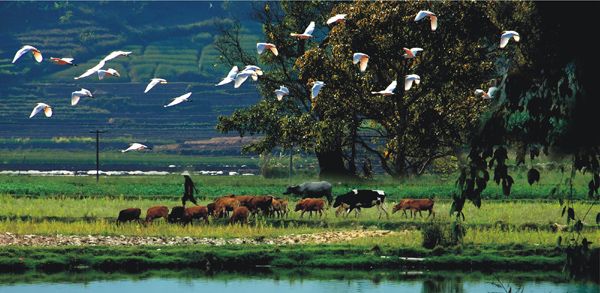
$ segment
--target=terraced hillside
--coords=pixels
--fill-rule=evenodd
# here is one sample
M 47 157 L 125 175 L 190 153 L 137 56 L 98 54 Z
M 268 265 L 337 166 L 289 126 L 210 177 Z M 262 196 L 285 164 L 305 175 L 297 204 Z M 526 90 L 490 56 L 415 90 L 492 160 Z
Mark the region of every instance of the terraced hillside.
M 251 2 L 213 2 L 170 2 L 117 2 L 0 2 L 0 36 L 4 40 L 0 45 L 0 121 L 0 138 L 41 138 L 90 136 L 89 130 L 108 130 L 112 137 L 129 137 L 133 139 L 202 140 L 222 136 L 214 131 L 218 115 L 229 115 L 235 109 L 258 101 L 260 97 L 250 81 L 237 90 L 230 85 L 217 88 L 213 86 L 231 69 L 218 62 L 219 56 L 211 45 L 216 34 L 214 22 L 235 17 L 241 19 L 246 29 L 244 39 L 252 50 L 261 33 L 261 27 L 247 18 Z M 94 66 L 109 53 L 116 50 L 132 51 L 131 57 L 119 57 L 108 62 L 104 68 L 113 68 L 120 72 L 121 78 L 109 77 L 101 80 L 95 75 L 77 80 L 73 79 Z M 38 64 L 29 54 L 22 56 L 15 64 L 10 63 L 16 51 L 25 44 L 34 46 L 42 51 L 45 60 Z M 50 119 L 42 115 L 27 118 L 38 101 L 52 105 L 54 114 Z M 96 99 L 84 98 L 75 106 L 70 105 L 71 93 L 82 88 L 90 89 Z M 190 98 L 193 102 L 165 108 L 169 100 L 188 92 L 194 93 Z M 59 66 L 51 63 L 50 57 L 72 57 L 78 66 Z M 159 84 L 147 94 L 143 93 L 149 79 L 155 77 L 166 78 L 169 84 Z

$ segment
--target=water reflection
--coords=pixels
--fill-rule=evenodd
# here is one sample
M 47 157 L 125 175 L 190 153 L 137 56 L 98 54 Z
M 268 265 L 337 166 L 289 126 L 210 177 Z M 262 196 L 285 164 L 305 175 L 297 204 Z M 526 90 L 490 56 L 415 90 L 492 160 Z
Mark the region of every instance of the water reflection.
M 8 274 L 0 275 L 0 292 L 103 292 L 175 292 L 180 293 L 219 290 L 230 292 L 325 292 L 329 293 L 346 292 L 422 292 L 426 293 L 439 292 L 506 292 L 509 288 L 514 292 L 521 288 L 526 292 L 599 292 L 600 288 L 595 282 L 568 282 L 561 273 L 537 272 L 499 272 L 492 275 L 478 272 L 472 273 L 439 271 L 431 272 L 412 272 L 389 270 L 359 271 L 353 270 L 342 271 L 338 270 L 302 269 L 296 270 L 257 268 L 253 270 L 235 271 L 207 272 L 203 270 L 186 270 L 178 271 L 166 270 L 148 271 L 132 274 L 115 272 L 107 273 L 95 271 L 82 271 L 48 274 L 32 271 L 21 274 Z

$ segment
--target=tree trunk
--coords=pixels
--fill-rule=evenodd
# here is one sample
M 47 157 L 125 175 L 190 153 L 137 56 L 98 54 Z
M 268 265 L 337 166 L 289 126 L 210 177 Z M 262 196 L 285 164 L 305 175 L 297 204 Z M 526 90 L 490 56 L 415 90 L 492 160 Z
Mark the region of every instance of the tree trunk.
M 343 157 L 342 149 L 338 147 L 333 150 L 315 151 L 316 155 L 319 162 L 320 171 L 319 178 L 322 180 L 343 180 L 343 181 L 356 179 L 358 177 L 345 168 Z

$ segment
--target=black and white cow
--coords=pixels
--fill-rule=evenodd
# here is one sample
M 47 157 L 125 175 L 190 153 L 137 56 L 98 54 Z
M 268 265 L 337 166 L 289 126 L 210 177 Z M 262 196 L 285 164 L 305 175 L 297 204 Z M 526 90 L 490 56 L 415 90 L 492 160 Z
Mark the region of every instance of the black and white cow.
M 389 214 L 386 207 L 385 203 L 385 199 L 386 195 L 384 191 L 380 190 L 353 190 L 345 194 L 340 195 L 336 197 L 335 202 L 333 206 L 334 208 L 340 206 L 341 204 L 345 204 L 349 206 L 346 213 L 345 218 L 347 217 L 350 212 L 354 209 L 358 209 L 360 213 L 360 208 L 369 208 L 377 205 L 379 212 L 379 218 L 381 218 L 382 211 L 386 213 L 387 218 L 389 219 Z
M 330 206 L 333 200 L 332 191 L 332 186 L 329 182 L 323 181 L 318 182 L 306 182 L 302 184 L 298 185 L 289 186 L 283 193 L 284 195 L 293 194 L 302 196 L 302 199 L 311 198 L 315 198 L 326 197 Z

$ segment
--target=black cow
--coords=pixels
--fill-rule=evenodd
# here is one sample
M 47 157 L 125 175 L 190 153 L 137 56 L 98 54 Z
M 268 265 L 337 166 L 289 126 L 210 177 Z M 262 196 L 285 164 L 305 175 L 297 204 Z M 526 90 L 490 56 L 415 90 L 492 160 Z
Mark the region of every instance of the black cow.
M 349 206 L 346 213 L 345 217 L 346 219 L 348 215 L 353 209 L 357 209 L 360 211 L 361 208 L 369 208 L 377 205 L 379 212 L 379 218 L 381 218 L 381 214 L 382 210 L 386 213 L 387 218 L 389 219 L 389 215 L 385 203 L 385 199 L 386 195 L 384 191 L 378 190 L 353 190 L 353 191 L 337 196 L 335 202 L 333 206 L 335 208 L 342 204 L 346 204 Z
M 302 199 L 309 198 L 315 198 L 326 197 L 330 206 L 333 200 L 332 191 L 332 186 L 329 182 L 323 181 L 319 182 L 306 182 L 299 185 L 289 186 L 283 194 L 286 195 L 293 193 L 296 195 L 301 195 Z

